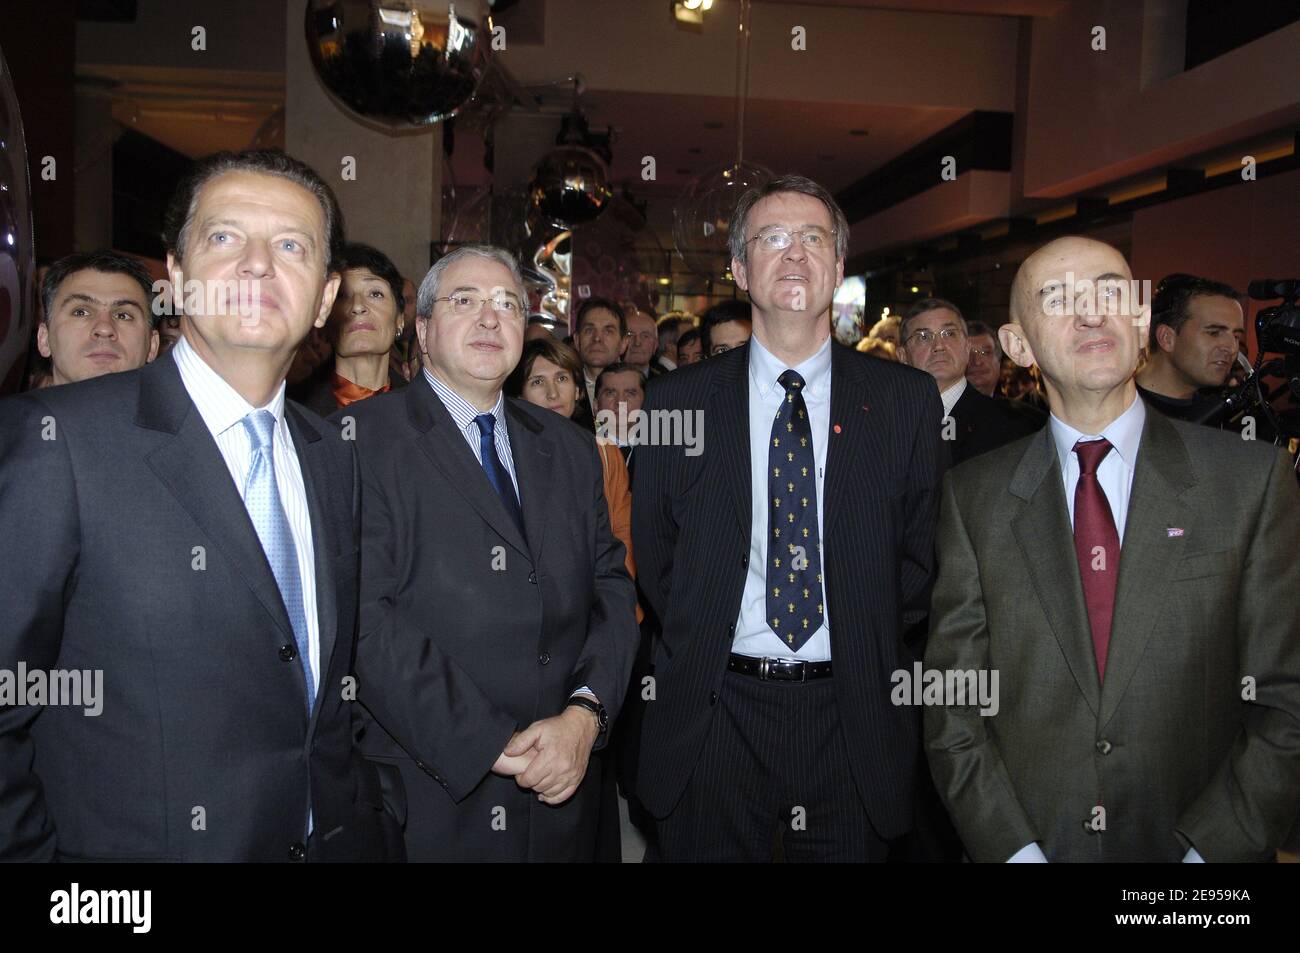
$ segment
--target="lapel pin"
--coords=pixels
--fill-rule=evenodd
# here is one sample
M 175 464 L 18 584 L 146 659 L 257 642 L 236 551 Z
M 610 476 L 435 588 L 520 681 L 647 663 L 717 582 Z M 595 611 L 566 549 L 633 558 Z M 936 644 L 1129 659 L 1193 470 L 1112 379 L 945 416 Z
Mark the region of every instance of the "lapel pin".
M 833 426 L 833 430 L 835 434 L 841 434 L 841 427 L 838 423 Z
M 868 404 L 864 404 L 863 403 L 862 408 L 864 412 L 869 412 L 870 409 Z
M 1167 537 L 1171 538 L 1184 536 L 1185 530 L 1179 527 L 1167 527 Z

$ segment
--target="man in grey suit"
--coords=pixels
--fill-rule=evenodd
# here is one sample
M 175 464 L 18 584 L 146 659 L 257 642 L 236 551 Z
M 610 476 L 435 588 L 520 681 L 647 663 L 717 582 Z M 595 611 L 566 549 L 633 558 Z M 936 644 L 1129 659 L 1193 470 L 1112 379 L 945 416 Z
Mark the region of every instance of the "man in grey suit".
M 995 705 L 948 704 L 926 708 L 926 744 L 935 780 L 970 856 L 977 861 L 1250 861 L 1271 859 L 1297 813 L 1300 779 L 1300 495 L 1286 455 L 1273 448 L 1147 412 L 1132 380 L 1149 311 L 1133 300 L 1130 269 L 1115 248 L 1072 236 L 1051 242 L 1025 260 L 1012 286 L 1012 321 L 999 331 L 1004 350 L 1021 366 L 1039 365 L 1053 407 L 1049 428 L 955 468 L 945 480 L 938 536 L 939 571 L 933 598 L 926 672 L 997 672 L 1000 692 Z

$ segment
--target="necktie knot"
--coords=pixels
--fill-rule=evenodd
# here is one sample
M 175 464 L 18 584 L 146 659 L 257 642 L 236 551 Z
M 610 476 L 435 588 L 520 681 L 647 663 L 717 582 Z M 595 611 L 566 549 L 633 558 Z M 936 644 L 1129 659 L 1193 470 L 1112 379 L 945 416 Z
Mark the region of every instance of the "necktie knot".
M 243 424 L 252 444 L 253 450 L 268 453 L 272 453 L 274 431 L 276 424 L 276 418 L 270 410 L 258 410 L 250 413 L 243 418 Z
M 1112 444 L 1104 438 L 1096 441 L 1077 441 L 1073 448 L 1078 458 L 1082 475 L 1087 475 L 1095 474 L 1100 464 L 1112 448 Z
M 492 435 L 494 430 L 496 419 L 492 413 L 485 413 L 475 416 L 474 421 L 478 427 L 482 437 L 486 438 Z
M 778 381 L 789 394 L 792 390 L 796 391 L 801 390 L 805 384 L 804 378 L 795 370 L 789 369 L 780 374 Z

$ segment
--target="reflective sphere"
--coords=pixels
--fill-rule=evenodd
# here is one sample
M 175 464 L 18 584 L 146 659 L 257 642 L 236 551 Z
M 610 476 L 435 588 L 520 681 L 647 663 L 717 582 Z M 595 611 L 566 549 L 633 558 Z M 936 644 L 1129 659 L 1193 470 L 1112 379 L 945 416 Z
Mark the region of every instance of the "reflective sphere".
M 0 394 L 13 392 L 19 389 L 27 347 L 35 321 L 33 230 L 25 141 L 19 108 L 3 51 L 0 49 Z
M 306 37 L 313 64 L 324 85 L 344 106 L 361 117 L 392 127 L 428 125 L 452 116 L 473 95 L 486 67 L 490 37 L 485 24 L 489 4 L 482 0 L 309 0 L 306 10 Z
M 684 190 L 674 209 L 674 241 L 678 251 L 688 268 L 698 275 L 716 281 L 731 281 L 728 242 L 730 220 L 741 195 L 750 188 L 762 185 L 774 176 L 766 168 L 750 162 L 728 163 L 698 177 Z
M 529 187 L 529 204 L 542 220 L 563 228 L 570 228 L 594 221 L 605 208 L 613 193 L 608 183 L 608 174 L 602 159 L 589 150 L 572 145 L 556 149 L 542 158 L 534 168 Z

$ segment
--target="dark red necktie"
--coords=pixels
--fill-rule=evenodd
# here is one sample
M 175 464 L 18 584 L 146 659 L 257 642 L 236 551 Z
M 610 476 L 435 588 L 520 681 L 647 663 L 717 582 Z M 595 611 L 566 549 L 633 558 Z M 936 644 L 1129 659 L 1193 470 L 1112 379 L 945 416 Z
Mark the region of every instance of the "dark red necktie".
M 1078 441 L 1073 448 L 1080 465 L 1080 474 L 1075 493 L 1074 512 L 1074 537 L 1083 590 L 1097 663 L 1099 678 L 1103 680 L 1110 638 L 1120 555 L 1120 542 L 1113 515 L 1106 496 L 1097 478 L 1097 469 L 1112 447 L 1106 439 L 1091 441 Z

